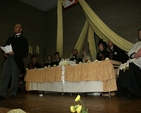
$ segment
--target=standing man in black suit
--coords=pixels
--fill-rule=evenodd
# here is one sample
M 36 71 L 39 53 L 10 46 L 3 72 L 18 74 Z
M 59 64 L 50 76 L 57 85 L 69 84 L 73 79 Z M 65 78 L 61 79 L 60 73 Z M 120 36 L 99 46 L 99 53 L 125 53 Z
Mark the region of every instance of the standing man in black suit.
M 14 28 L 14 36 L 9 37 L 7 41 L 6 40 L 6 45 L 10 45 L 11 43 L 13 51 L 8 53 L 3 52 L 5 53 L 4 54 L 5 60 L 3 64 L 3 72 L 1 77 L 0 92 L 0 100 L 5 100 L 5 97 L 7 93 L 7 89 L 10 78 L 11 78 L 10 91 L 9 93 L 11 97 L 11 99 L 14 99 L 17 93 L 18 86 L 18 82 L 21 70 L 22 70 L 23 66 L 23 58 L 28 52 L 28 43 L 27 39 L 22 36 L 23 28 L 21 24 L 16 24 Z
M 110 51 L 110 53 L 109 58 L 113 60 L 119 61 L 123 63 L 127 62 L 127 61 L 129 58 L 127 54 L 126 55 L 125 51 L 122 50 L 113 44 L 114 43 L 109 40 L 107 43 L 108 47 Z

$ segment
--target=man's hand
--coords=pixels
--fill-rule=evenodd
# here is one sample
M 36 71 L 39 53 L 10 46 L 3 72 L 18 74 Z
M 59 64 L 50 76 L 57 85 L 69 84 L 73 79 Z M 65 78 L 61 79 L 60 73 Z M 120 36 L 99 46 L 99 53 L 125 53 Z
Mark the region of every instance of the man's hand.
M 12 55 L 13 56 L 14 56 L 14 52 L 9 52 L 8 54 Z
M 5 52 L 4 55 L 5 57 L 9 57 L 8 56 Z
M 134 56 L 134 58 L 138 58 L 139 57 L 137 53 L 135 53 Z

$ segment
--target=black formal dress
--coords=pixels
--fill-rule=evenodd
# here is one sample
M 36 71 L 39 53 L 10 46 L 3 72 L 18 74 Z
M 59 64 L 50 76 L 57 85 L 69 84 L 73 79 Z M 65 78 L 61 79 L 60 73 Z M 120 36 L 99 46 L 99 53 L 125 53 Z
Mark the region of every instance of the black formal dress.
M 124 70 L 120 70 L 119 77 L 117 79 L 117 91 L 119 96 L 125 99 L 132 99 L 136 98 L 141 97 L 141 71 L 140 67 L 137 66 L 133 63 L 129 63 L 129 70 L 128 68 L 125 72 Z
M 141 41 L 140 41 L 135 44 L 134 45 L 128 53 L 128 57 L 129 55 L 131 59 L 129 59 L 125 66 L 121 66 L 122 70 L 120 70 L 119 75 L 117 79 L 117 91 L 119 96 L 125 99 L 132 99 L 136 98 L 141 97 L 141 57 L 135 58 L 134 55 L 141 47 Z M 124 65 L 123 63 L 122 65 Z

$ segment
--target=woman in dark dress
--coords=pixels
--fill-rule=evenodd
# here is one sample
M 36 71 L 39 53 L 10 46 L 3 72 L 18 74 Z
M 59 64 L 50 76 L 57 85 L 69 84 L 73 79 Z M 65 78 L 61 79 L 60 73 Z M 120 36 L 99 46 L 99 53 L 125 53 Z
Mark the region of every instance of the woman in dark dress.
M 104 59 L 109 57 L 109 52 L 105 49 L 107 49 L 107 45 L 106 42 L 105 42 L 102 40 L 100 40 L 98 44 L 99 53 L 98 51 L 97 56 L 97 60 L 101 60 L 99 61 L 104 60 L 106 60 Z
M 122 68 L 123 68 L 122 70 L 120 65 L 120 69 L 121 69 L 119 72 L 119 77 L 117 79 L 117 91 L 119 96 L 125 99 L 132 99 L 141 97 L 141 41 L 139 41 L 138 42 L 134 44 L 130 51 L 129 50 L 128 55 L 130 58 L 127 62 L 124 68 L 124 64 L 121 65 L 123 65 Z M 138 31 L 139 34 L 138 35 L 140 40 L 141 40 L 141 27 Z

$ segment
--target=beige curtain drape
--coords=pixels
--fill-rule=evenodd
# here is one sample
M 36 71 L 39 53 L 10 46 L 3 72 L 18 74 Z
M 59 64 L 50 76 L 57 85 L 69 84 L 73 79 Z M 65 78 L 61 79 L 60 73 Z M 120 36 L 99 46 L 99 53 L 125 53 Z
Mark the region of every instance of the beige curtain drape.
M 79 2 L 83 10 L 85 15 L 86 15 L 87 20 L 88 20 L 91 27 L 92 27 L 93 31 L 97 31 L 97 33 L 100 37 L 100 35 L 104 36 L 99 38 L 105 38 L 105 40 L 108 38 L 110 40 L 116 45 L 120 48 L 126 51 L 130 51 L 129 50 L 133 45 L 133 44 L 124 39 L 114 32 L 105 24 L 104 23 L 94 12 L 89 6 L 86 2 L 85 0 L 79 0 Z
M 89 6 L 86 2 L 85 0 L 79 0 L 79 2 L 83 10 L 85 17 L 86 15 L 86 19 L 87 19 L 81 32 L 77 42 L 74 48 L 76 48 L 79 52 L 79 56 L 81 52 L 80 52 L 83 46 L 84 41 L 86 37 L 87 32 L 88 30 L 88 40 L 87 38 L 89 45 L 90 52 L 91 54 L 92 60 L 95 60 L 96 58 L 96 49 L 94 37 L 94 33 L 96 33 L 99 37 L 105 41 L 111 40 L 114 44 L 125 51 L 129 51 L 133 44 L 121 37 L 109 28 L 95 13 Z M 58 9 L 57 7 L 58 14 L 57 31 L 57 50 L 60 54 L 61 57 L 63 54 L 63 26 L 62 9 L 62 5 L 65 4 L 65 0 L 58 0 Z
M 57 22 L 57 44 L 56 49 L 60 54 L 61 58 L 63 55 L 63 19 L 62 14 L 63 16 L 62 11 L 62 7 L 65 3 L 65 0 L 58 0 L 57 9 L 57 19 L 58 17 Z
M 92 26 L 89 26 L 88 33 L 88 40 L 90 52 L 91 58 L 93 62 L 96 58 L 96 54 L 97 54 L 95 42 L 94 37 L 94 33 L 91 27 Z
M 80 55 L 82 53 L 80 52 L 82 49 L 84 41 L 86 37 L 86 35 L 88 28 L 88 22 L 86 21 L 81 32 L 77 42 L 74 48 L 78 50 L 79 53 L 77 54 Z

